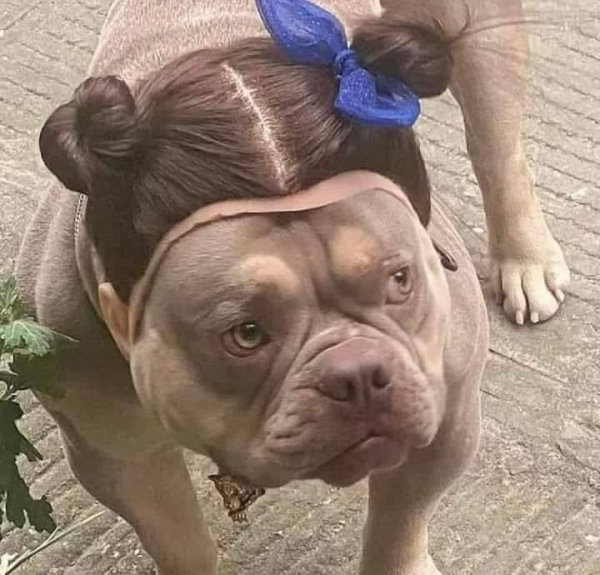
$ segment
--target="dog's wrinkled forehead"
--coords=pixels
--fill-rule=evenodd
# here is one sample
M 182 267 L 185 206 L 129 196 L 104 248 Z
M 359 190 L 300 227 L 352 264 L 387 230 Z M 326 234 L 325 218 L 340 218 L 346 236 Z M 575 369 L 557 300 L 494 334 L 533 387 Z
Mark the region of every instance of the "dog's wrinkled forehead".
M 144 309 L 153 291 L 160 300 L 178 299 L 199 313 L 227 294 L 245 289 L 256 292 L 258 288 L 268 296 L 270 290 L 280 298 L 293 300 L 303 278 L 313 276 L 316 280 L 329 274 L 339 283 L 353 283 L 368 274 L 370 264 L 399 256 L 407 260 L 420 259 L 428 237 L 406 197 L 392 182 L 378 175 L 364 172 L 352 172 L 334 178 L 293 196 L 255 200 L 228 201 L 203 208 L 172 230 L 159 245 L 144 276 L 134 291 L 131 308 L 132 336 L 136 335 Z

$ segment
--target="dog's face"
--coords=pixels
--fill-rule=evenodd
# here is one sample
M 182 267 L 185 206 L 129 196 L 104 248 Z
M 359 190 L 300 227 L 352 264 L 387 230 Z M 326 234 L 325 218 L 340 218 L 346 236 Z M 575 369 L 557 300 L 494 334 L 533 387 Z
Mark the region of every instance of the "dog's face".
M 130 351 L 132 374 L 141 401 L 156 413 L 166 428 L 186 447 L 209 456 L 223 468 L 258 486 L 277 487 L 297 478 L 321 478 L 334 485 L 351 485 L 372 471 L 397 466 L 406 459 L 410 450 L 429 445 L 435 436 L 443 417 L 446 393 L 443 377 L 443 352 L 447 336 L 450 307 L 448 287 L 438 257 L 428 237 L 408 203 L 383 192 L 372 191 L 312 211 L 245 216 L 212 223 L 192 232 L 172 247 L 161 264 L 145 306 L 139 334 Z

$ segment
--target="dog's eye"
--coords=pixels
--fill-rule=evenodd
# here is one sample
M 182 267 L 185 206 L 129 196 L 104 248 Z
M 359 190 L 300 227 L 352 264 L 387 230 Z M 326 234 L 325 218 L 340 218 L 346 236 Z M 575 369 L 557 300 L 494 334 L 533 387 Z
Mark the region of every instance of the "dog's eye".
M 259 324 L 255 322 L 246 322 L 234 327 L 232 331 L 232 336 L 235 344 L 244 349 L 254 349 L 263 344 L 265 335 Z
M 408 296 L 411 292 L 413 287 L 413 278 L 409 266 L 403 266 L 395 271 L 390 277 L 389 282 L 387 298 L 389 303 L 402 303 Z
M 250 355 L 269 341 L 267 334 L 257 322 L 249 321 L 237 325 L 223 335 L 223 344 L 227 351 L 234 355 L 241 356 Z

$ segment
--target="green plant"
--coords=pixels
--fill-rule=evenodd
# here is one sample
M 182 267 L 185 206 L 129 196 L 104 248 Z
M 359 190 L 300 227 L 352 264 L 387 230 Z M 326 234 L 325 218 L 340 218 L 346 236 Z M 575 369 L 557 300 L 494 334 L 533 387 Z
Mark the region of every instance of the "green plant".
M 43 456 L 21 432 L 17 424 L 24 414 L 18 402 L 21 392 L 34 391 L 59 398 L 64 394 L 56 383 L 57 365 L 56 355 L 59 349 L 75 342 L 70 338 L 59 334 L 37 323 L 34 318 L 28 315 L 18 292 L 17 281 L 12 277 L 0 280 L 0 541 L 4 529 L 12 525 L 22 529 L 27 521 L 36 531 L 50 533 L 49 537 L 35 548 L 19 556 L 5 554 L 0 557 L 0 575 L 9 575 L 42 551 L 100 516 L 105 512 L 98 513 L 62 530 L 58 530 L 52 515 L 52 507 L 44 495 L 40 499 L 33 498 L 18 466 L 18 457 L 23 454 L 30 462 L 41 460 Z
M 20 472 L 17 459 L 23 454 L 30 462 L 41 460 L 43 456 L 21 432 L 17 424 L 23 415 L 23 411 L 17 400 L 23 391 L 31 390 L 60 398 L 62 393 L 56 382 L 56 353 L 59 347 L 74 341 L 42 326 L 27 314 L 18 292 L 16 279 L 10 277 L 0 280 L 0 541 L 4 530 L 12 525 L 22 529 L 27 522 L 38 532 L 54 532 L 57 526 L 52 518 L 52 507 L 44 495 L 38 499 L 34 498 Z

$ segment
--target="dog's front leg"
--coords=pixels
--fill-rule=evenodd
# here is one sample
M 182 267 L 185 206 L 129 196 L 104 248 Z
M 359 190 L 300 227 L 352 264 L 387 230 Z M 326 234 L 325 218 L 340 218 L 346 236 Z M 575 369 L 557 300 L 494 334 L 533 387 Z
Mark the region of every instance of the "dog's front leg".
M 477 450 L 479 440 L 480 420 L 479 394 L 477 385 L 471 381 L 452 403 L 448 416 L 433 444 L 426 449 L 414 451 L 409 461 L 396 470 L 374 475 L 369 479 L 369 504 L 367 520 L 364 531 L 360 575 L 441 575 L 428 551 L 428 526 L 441 498 L 454 481 L 461 475 Z
M 364 545 L 361 563 L 360 575 L 441 575 L 428 552 L 428 525 L 442 494 L 418 492 L 408 477 L 393 473 L 372 477 L 369 483 L 369 508 L 368 517 L 364 532 Z
M 468 148 L 483 197 L 489 235 L 489 248 L 492 266 L 491 277 L 495 293 L 508 316 L 521 325 L 528 316 L 533 323 L 545 320 L 554 315 L 564 298 L 564 290 L 569 282 L 569 272 L 561 250 L 548 229 L 531 181 L 521 138 L 521 130 L 525 109 L 529 51 L 526 26 L 522 22 L 524 17 L 520 0 L 487 0 L 483 2 L 469 0 L 475 32 L 456 42 L 453 51 L 455 67 L 451 88 L 462 109 L 465 121 Z
M 66 454 L 72 470 L 81 483 L 95 498 L 121 516 L 133 526 L 146 550 L 156 563 L 159 575 L 215 575 L 217 559 L 216 548 L 202 517 L 194 489 L 181 452 L 178 448 L 164 448 L 134 462 L 117 460 L 89 448 L 77 438 L 70 437 L 62 430 Z

